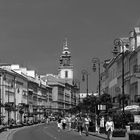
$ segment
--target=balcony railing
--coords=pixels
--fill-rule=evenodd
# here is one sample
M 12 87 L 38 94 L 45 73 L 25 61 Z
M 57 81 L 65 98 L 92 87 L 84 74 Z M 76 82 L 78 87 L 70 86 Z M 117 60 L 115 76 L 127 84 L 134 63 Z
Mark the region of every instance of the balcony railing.
M 135 95 L 135 102 L 140 103 L 140 95 Z
M 140 73 L 140 65 L 134 65 L 133 68 L 133 72 L 136 73 Z

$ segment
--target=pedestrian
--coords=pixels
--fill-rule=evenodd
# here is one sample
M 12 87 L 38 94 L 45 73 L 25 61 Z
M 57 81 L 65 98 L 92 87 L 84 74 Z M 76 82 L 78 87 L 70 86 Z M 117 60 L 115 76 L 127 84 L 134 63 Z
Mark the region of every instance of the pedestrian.
M 62 120 L 62 125 L 64 131 L 66 127 L 66 121 L 65 116 Z
M 57 124 L 58 130 L 59 132 L 62 128 L 62 121 L 61 117 L 58 117 Z
M 111 118 L 110 116 L 108 119 L 108 120 L 105 125 L 107 134 L 107 140 L 111 140 L 113 131 L 114 129 L 114 123 Z
M 97 133 L 100 134 L 100 118 L 101 117 L 97 116 Z
M 46 120 L 46 124 L 49 124 L 49 118 L 47 116 Z
M 83 127 L 83 120 L 81 116 L 80 115 L 77 119 L 77 125 L 79 134 L 82 135 Z
M 69 114 L 67 118 L 68 130 L 71 131 L 71 116 Z
M 75 130 L 75 116 L 73 114 L 71 117 L 71 129 L 74 130 Z
M 91 120 L 87 114 L 85 118 L 84 117 L 84 122 L 85 126 L 86 136 L 90 135 L 89 134 L 88 130 L 89 128 L 89 124 L 91 121 Z

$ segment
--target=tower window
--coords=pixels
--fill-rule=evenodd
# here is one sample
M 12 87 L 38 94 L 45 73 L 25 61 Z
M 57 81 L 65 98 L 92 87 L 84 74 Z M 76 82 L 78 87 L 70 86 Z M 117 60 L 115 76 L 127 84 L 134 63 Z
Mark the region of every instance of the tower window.
M 65 78 L 68 78 L 68 71 L 65 71 Z

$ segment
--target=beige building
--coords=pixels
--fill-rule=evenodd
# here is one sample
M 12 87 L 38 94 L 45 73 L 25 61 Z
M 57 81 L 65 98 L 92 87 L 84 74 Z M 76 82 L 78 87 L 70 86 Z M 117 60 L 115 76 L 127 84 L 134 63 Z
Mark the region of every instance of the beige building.
M 3 122 L 10 124 L 9 123 L 12 118 L 15 122 L 27 122 L 25 121 L 30 120 L 37 121 L 43 119 L 49 105 L 51 104 L 52 100 L 52 88 L 44 81 L 38 76 L 34 70 L 27 70 L 27 68 L 23 68 L 18 65 L 5 64 L 1 64 L 0 73 L 0 95 L 1 107 L 0 109 L 1 123 L 3 119 Z
M 124 83 L 125 105 L 132 104 L 138 104 L 138 102 L 140 98 L 140 56 L 140 28 L 138 27 L 137 27 L 131 32 L 129 37 L 125 38 L 119 38 L 123 41 L 124 49 Z M 111 95 L 113 100 L 114 106 L 118 106 L 122 105 L 122 61 L 122 55 L 118 54 L 119 55 L 114 56 L 111 60 L 104 63 L 104 70 L 102 74 L 101 86 L 101 90 Z M 122 48 L 120 48 L 120 53 L 122 50 Z

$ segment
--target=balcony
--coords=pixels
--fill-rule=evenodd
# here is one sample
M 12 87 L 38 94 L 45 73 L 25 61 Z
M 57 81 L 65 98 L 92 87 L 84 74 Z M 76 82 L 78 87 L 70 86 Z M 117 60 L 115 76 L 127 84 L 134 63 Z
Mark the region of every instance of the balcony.
M 140 65 L 134 65 L 133 68 L 133 73 L 140 73 Z
M 139 103 L 140 105 L 140 95 L 135 95 L 134 99 L 136 103 Z

